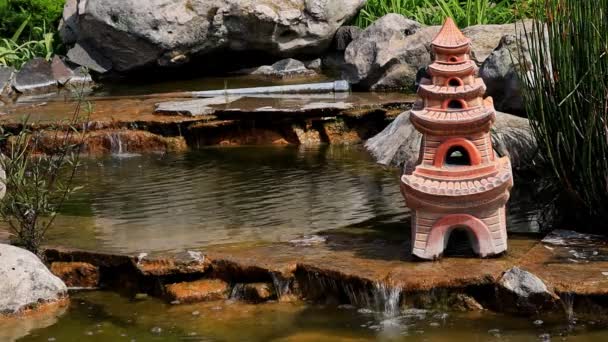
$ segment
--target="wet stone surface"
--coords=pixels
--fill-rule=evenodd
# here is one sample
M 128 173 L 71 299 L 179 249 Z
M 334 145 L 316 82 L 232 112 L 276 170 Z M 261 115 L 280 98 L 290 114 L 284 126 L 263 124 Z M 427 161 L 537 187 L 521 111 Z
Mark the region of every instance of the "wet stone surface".
M 54 77 L 51 64 L 42 58 L 35 58 L 25 64 L 16 74 L 13 81 L 13 86 L 19 93 L 27 93 L 36 92 L 40 93 L 49 92 L 53 92 L 57 90 L 57 81 Z
M 183 98 L 184 93 L 128 97 L 87 97 L 91 112 L 87 117 L 89 134 L 83 152 L 95 155 L 129 153 L 177 151 L 211 145 L 302 145 L 312 143 L 344 144 L 359 143 L 373 136 L 385 127 L 392 118 L 411 106 L 412 98 L 399 94 L 361 94 L 267 95 L 240 97 L 217 97 L 202 99 Z M 65 101 L 73 95 L 65 92 L 61 94 L 43 97 L 21 96 L 14 102 L 3 106 L 1 122 L 6 128 L 16 130 L 26 114 L 30 116 L 30 122 L 37 122 L 36 129 L 49 128 L 55 123 L 63 120 L 67 121 L 78 107 L 75 101 Z M 305 131 L 319 138 L 309 139 L 299 131 Z
M 168 299 L 172 302 L 186 303 L 210 301 L 224 299 L 228 298 L 229 285 L 224 281 L 217 279 L 206 279 L 204 280 L 200 280 L 189 282 L 184 282 L 167 285 L 166 290 Z
M 84 262 L 55 262 L 51 264 L 50 270 L 53 274 L 61 279 L 65 283 L 68 288 L 95 288 L 99 286 L 99 281 L 100 275 L 98 267 Z

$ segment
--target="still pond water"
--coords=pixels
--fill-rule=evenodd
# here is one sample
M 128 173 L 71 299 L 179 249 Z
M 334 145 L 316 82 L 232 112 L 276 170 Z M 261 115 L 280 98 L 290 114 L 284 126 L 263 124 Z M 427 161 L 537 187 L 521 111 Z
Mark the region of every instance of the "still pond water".
M 170 251 L 204 247 L 209 245 L 264 242 L 280 242 L 337 228 L 343 228 L 364 223 L 377 227 L 403 224 L 405 237 L 407 232 L 409 214 L 399 190 L 399 174 L 397 170 L 378 167 L 361 147 L 262 147 L 208 148 L 184 154 L 117 155 L 103 159 L 85 160 L 75 182 L 85 188 L 69 202 L 51 237 L 51 243 L 104 251 L 129 253 Z M 509 224 L 511 231 L 537 231 L 535 220 L 537 210 L 531 202 L 516 192 L 510 205 Z
M 488 312 L 476 313 L 459 313 L 410 309 L 402 311 L 393 317 L 372 310 L 343 306 L 296 303 L 271 303 L 254 305 L 228 301 L 188 305 L 171 305 L 152 298 L 137 300 L 106 292 L 89 292 L 72 295 L 72 305 L 58 318 L 49 316 L 39 327 L 20 339 L 20 341 L 258 341 L 345 341 L 452 341 L 459 342 L 482 341 L 605 341 L 608 335 L 603 324 L 593 320 L 569 323 L 559 318 L 526 319 L 500 315 Z M 21 326 L 28 323 L 22 321 L 3 328 L 0 322 L 0 341 L 4 333 L 13 333 L 13 338 L 28 330 Z

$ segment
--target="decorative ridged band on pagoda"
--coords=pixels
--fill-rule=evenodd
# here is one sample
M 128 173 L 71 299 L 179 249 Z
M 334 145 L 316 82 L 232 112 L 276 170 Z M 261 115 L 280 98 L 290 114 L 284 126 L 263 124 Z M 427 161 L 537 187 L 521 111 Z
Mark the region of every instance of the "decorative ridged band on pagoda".
M 421 193 L 432 195 L 449 196 L 455 196 L 455 197 L 485 193 L 501 187 L 508 183 L 512 179 L 511 170 L 511 165 L 507 158 L 501 159 L 502 164 L 497 174 L 482 178 L 474 177 L 470 179 L 456 180 L 439 180 L 427 177 L 414 175 L 403 175 L 402 182 Z
M 489 132 L 495 119 L 495 114 L 494 110 L 483 107 L 479 107 L 464 111 L 458 111 L 424 109 L 419 111 L 411 110 L 410 119 L 418 131 L 424 134 L 431 134 L 441 136 L 463 135 L 481 132 Z M 445 129 L 449 127 L 449 131 Z
M 486 90 L 486 86 L 482 79 L 476 79 L 473 85 L 449 86 L 444 85 L 424 84 L 419 85 L 418 96 L 439 99 L 469 99 L 483 96 Z
M 460 63 L 446 64 L 448 63 L 434 63 L 429 66 L 428 71 L 431 76 L 459 76 L 461 77 L 469 75 L 473 75 L 477 72 L 478 68 L 474 61 L 470 60 Z

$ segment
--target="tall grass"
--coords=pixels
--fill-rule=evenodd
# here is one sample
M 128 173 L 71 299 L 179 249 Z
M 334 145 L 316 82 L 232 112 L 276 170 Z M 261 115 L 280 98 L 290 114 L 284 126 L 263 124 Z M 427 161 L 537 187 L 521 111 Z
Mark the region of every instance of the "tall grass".
M 521 71 L 522 92 L 529 117 L 542 154 L 551 166 L 555 177 L 563 189 L 570 206 L 565 209 L 588 217 L 608 219 L 608 0 L 545 0 L 543 11 L 537 13 L 537 18 L 546 18 L 546 26 L 537 21 L 533 32 L 526 35 L 526 41 L 520 43 L 529 48 L 532 64 L 530 69 Z
M 356 20 L 356 26 L 367 27 L 376 20 L 388 13 L 397 13 L 427 25 L 441 25 L 447 16 L 454 19 L 460 27 L 482 24 L 499 24 L 510 23 L 522 18 L 528 17 L 538 0 L 368 0 L 367 4 L 361 11 Z

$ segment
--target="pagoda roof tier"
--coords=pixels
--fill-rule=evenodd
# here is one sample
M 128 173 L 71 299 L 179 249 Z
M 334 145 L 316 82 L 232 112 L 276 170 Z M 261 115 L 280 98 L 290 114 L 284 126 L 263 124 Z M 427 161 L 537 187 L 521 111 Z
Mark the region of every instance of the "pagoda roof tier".
M 471 60 L 468 60 L 463 62 L 454 64 L 443 63 L 435 62 L 428 66 L 428 71 L 431 76 L 442 76 L 446 77 L 459 76 L 463 76 L 472 75 L 476 73 L 478 68 L 475 62 Z
M 485 132 L 489 131 L 496 115 L 493 107 L 486 107 L 481 106 L 463 110 L 447 110 L 432 108 L 425 108 L 421 110 L 411 110 L 410 120 L 421 133 L 439 135 L 469 134 L 472 133 Z
M 464 35 L 460 30 L 455 23 L 452 18 L 448 17 L 445 22 L 441 29 L 437 35 L 432 41 L 432 45 L 442 48 L 456 48 L 469 45 L 471 40 Z
M 411 175 L 406 175 L 402 176 L 402 186 L 407 197 L 408 206 L 415 208 L 420 206 L 431 209 L 434 208 L 441 211 L 451 207 L 456 208 L 469 208 L 483 206 L 492 206 L 494 201 L 506 202 L 509 196 L 508 191 L 513 186 L 513 179 L 510 162 L 507 157 L 497 159 L 498 172 L 493 173 L 484 177 L 460 177 L 459 179 L 449 180 L 441 179 L 420 175 L 415 172 Z M 454 200 L 454 198 L 462 198 L 462 200 Z
M 469 99 L 477 97 L 481 97 L 485 94 L 486 88 L 485 84 L 481 78 L 476 78 L 473 85 L 451 86 L 445 86 L 421 83 L 418 90 L 418 95 L 424 98 L 441 99 Z

